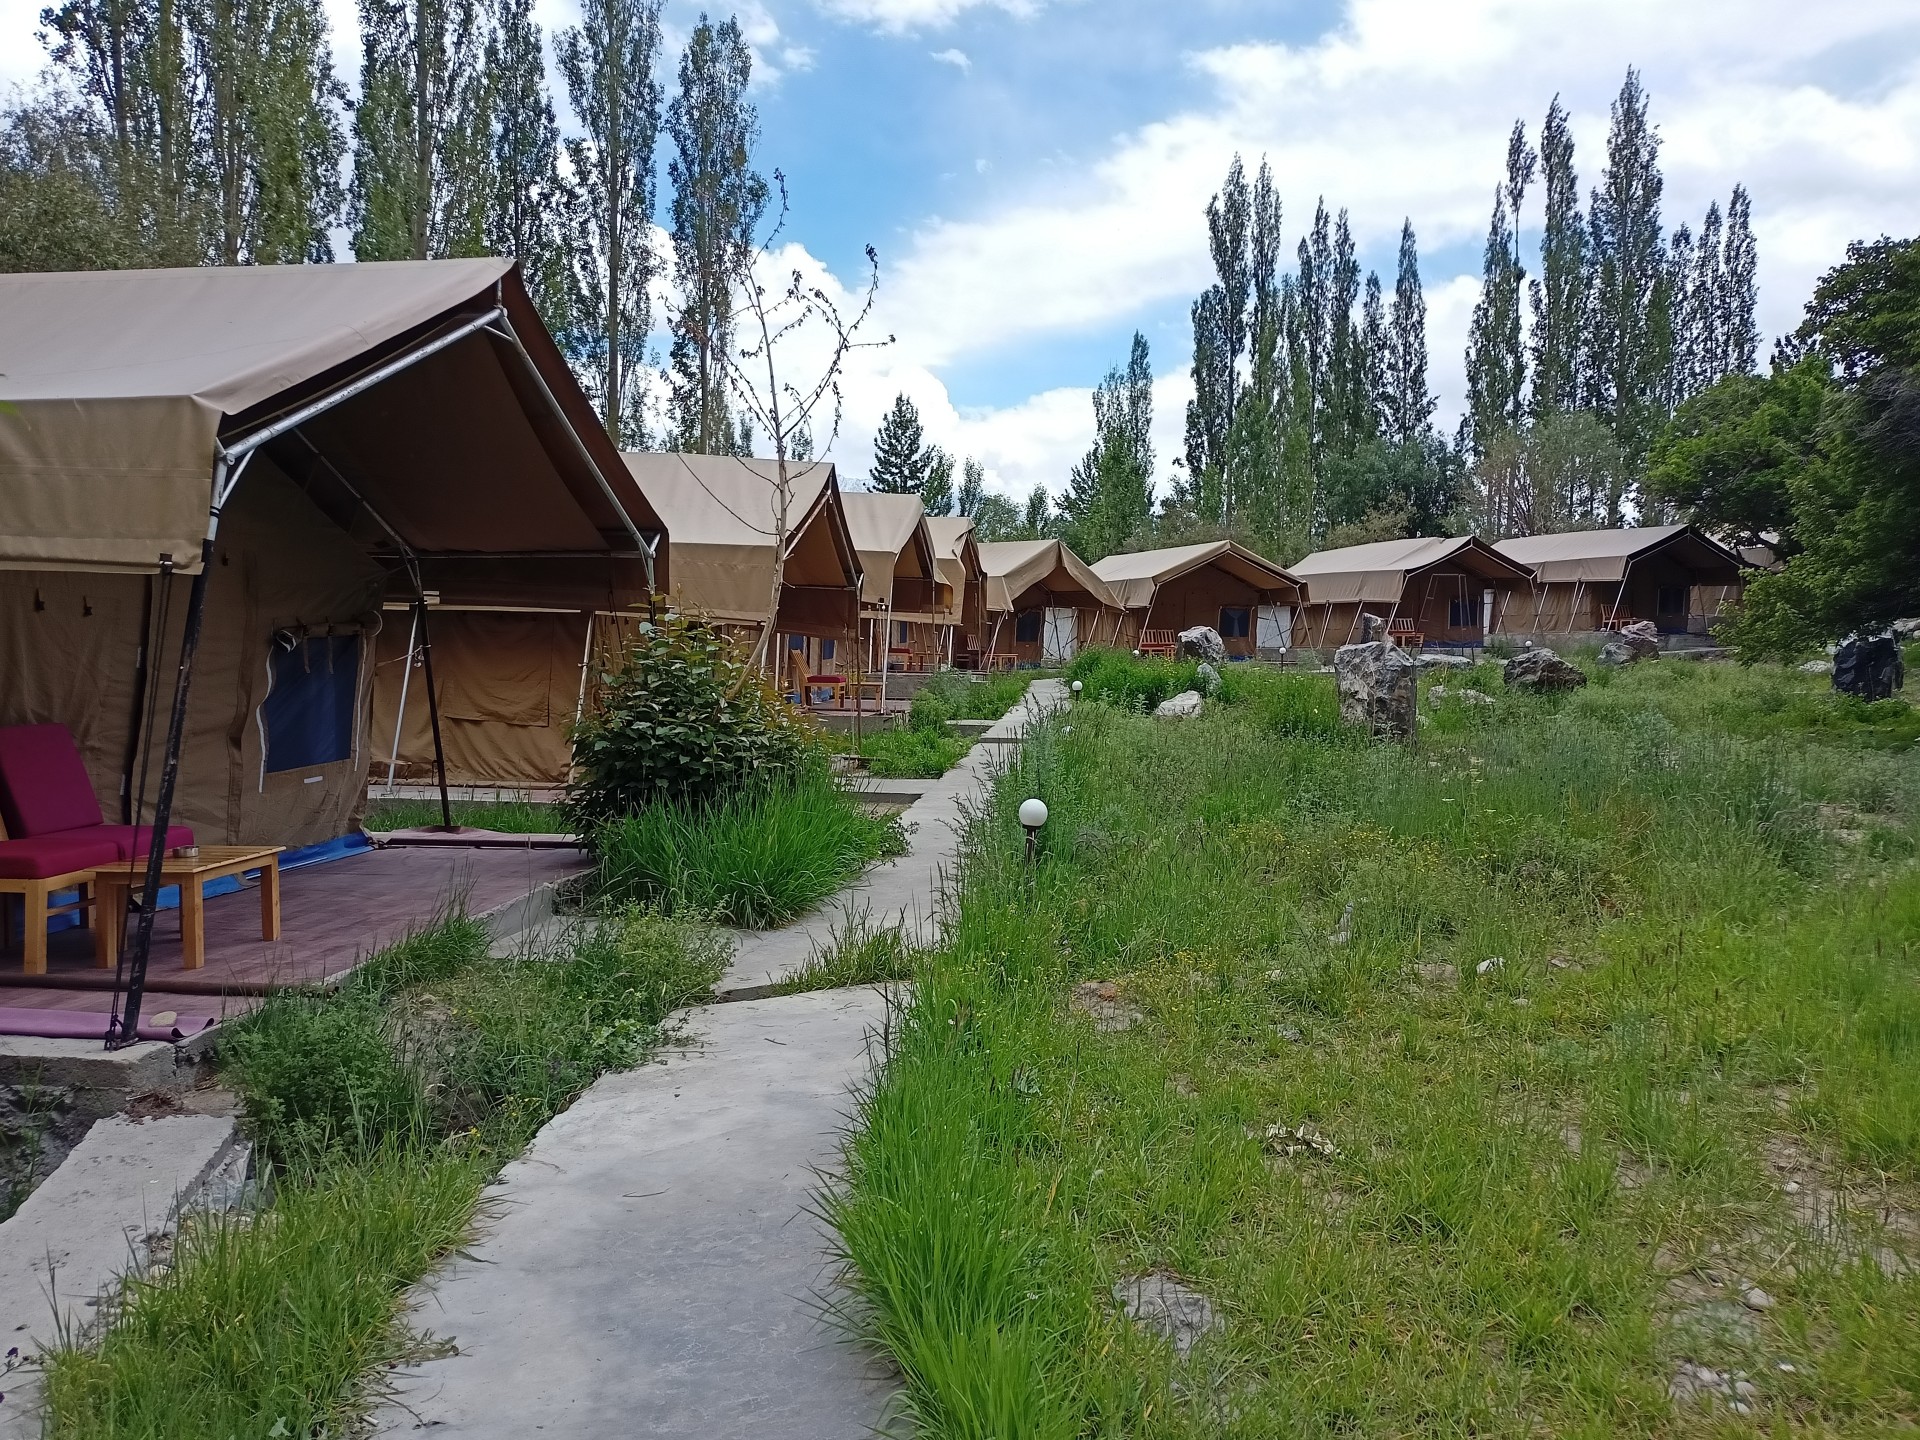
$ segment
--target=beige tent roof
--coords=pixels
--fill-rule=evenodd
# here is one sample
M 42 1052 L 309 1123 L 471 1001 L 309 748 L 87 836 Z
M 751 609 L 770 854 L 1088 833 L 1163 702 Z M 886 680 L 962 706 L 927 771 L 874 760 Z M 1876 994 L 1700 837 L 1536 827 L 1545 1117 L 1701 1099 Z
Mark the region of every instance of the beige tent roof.
M 1297 594 L 1302 587 L 1293 574 L 1233 541 L 1221 541 L 1113 555 L 1094 563 L 1090 568 L 1106 583 L 1126 610 L 1144 610 L 1151 604 L 1158 587 L 1209 564 L 1258 590 L 1284 590 Z
M 926 616 L 931 622 L 978 628 L 983 618 L 985 578 L 971 517 L 961 516 L 928 516 L 925 522 L 935 557 L 937 573 L 947 604 Z
M 1039 590 L 1051 596 L 1084 595 L 1090 604 L 1117 609 L 1121 608 L 1110 587 L 1058 539 L 994 542 L 978 546 L 987 581 L 987 609 L 1001 614 L 1036 601 L 1028 592 Z
M 861 602 L 881 608 L 893 603 L 904 609 L 924 609 L 931 599 L 931 582 L 936 581 L 935 554 L 922 501 L 917 495 L 851 491 L 840 496 L 849 531 L 862 565 Z M 905 587 L 898 585 L 903 580 L 922 582 Z M 896 588 L 912 592 L 896 595 Z
M 1497 551 L 1533 568 L 1540 583 L 1620 582 L 1634 561 L 1658 551 L 1698 574 L 1700 583 L 1737 583 L 1743 558 L 1688 524 L 1580 531 L 1516 538 L 1496 542 Z
M 1369 603 L 1396 603 L 1409 580 L 1435 566 L 1449 562 L 1490 580 L 1527 583 L 1533 577 L 1529 567 L 1505 556 L 1474 536 L 1399 539 L 1317 552 L 1293 564 L 1292 574 L 1307 585 L 1310 604 Z
M 774 568 L 779 469 L 775 460 L 674 453 L 628 452 L 622 458 L 649 502 L 666 521 L 673 551 L 672 594 L 674 602 L 722 621 L 759 624 L 766 619 Z M 833 633 L 850 632 L 856 622 L 861 563 L 850 534 L 833 464 L 817 461 L 788 465 L 786 590 L 820 592 L 813 599 L 834 611 Z M 783 599 L 782 622 L 786 619 L 790 596 Z
M 0 567 L 154 571 L 168 555 L 181 571 L 197 570 L 210 507 L 216 454 L 260 448 L 350 534 L 374 550 L 401 542 L 420 554 L 604 555 L 641 549 L 636 531 L 658 531 L 659 521 L 634 486 L 526 296 L 512 261 L 476 260 L 0 275 L 0 541 Z M 311 403 L 330 396 L 340 402 L 275 433 Z M 384 375 L 381 369 L 411 355 L 416 363 Z

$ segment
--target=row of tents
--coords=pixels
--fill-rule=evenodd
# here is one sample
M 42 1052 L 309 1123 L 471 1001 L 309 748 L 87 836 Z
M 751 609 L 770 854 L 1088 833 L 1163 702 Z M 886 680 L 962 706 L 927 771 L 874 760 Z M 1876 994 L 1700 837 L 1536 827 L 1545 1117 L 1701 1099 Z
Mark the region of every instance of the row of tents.
M 507 260 L 0 276 L 0 725 L 59 723 L 72 732 L 109 817 L 149 820 L 169 783 L 171 817 L 208 841 L 313 844 L 348 832 L 373 781 L 440 775 L 457 783 L 552 783 L 568 773 L 568 730 L 634 626 L 665 604 L 750 633 L 772 622 L 778 679 L 799 698 L 819 679 L 1060 662 L 1085 645 L 1164 646 L 1182 628 L 1213 625 L 1236 657 L 1346 642 L 1368 609 L 1432 643 L 1475 644 L 1490 633 L 1595 629 L 1627 617 L 1698 629 L 1739 577 L 1739 558 L 1686 526 L 1486 543 L 1474 538 L 1398 541 L 1316 554 L 1287 570 L 1228 540 L 1083 562 L 1059 539 L 978 544 L 967 519 L 925 516 L 917 497 L 843 492 L 830 462 L 778 466 L 770 460 L 617 451 Z

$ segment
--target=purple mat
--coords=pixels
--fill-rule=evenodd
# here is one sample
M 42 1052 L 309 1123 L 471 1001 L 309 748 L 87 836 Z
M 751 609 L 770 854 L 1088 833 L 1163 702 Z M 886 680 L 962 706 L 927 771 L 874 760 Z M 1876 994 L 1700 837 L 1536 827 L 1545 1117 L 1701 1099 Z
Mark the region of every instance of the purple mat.
M 104 1041 L 110 1017 L 101 1012 L 13 1007 L 0 1007 L 0 1034 Z M 138 1029 L 138 1039 L 179 1043 L 216 1024 L 214 1017 L 178 1015 L 168 1024 L 156 1024 L 144 1018 Z

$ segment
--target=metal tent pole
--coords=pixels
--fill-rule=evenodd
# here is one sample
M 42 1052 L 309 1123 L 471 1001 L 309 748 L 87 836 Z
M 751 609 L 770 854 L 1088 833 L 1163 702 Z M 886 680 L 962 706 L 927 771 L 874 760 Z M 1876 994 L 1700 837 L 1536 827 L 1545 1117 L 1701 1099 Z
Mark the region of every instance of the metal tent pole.
M 415 613 L 410 618 L 409 643 L 404 663 L 402 687 L 399 698 L 393 742 L 391 747 L 387 789 L 390 795 L 395 787 L 399 746 L 401 742 L 408 691 L 418 629 L 418 617 Z
M 416 613 L 423 660 L 424 680 L 428 698 L 430 722 L 434 747 L 436 775 L 442 812 L 443 828 L 449 831 L 453 829 L 441 726 L 433 668 L 430 633 L 427 618 L 427 597 L 422 593 L 416 601 Z

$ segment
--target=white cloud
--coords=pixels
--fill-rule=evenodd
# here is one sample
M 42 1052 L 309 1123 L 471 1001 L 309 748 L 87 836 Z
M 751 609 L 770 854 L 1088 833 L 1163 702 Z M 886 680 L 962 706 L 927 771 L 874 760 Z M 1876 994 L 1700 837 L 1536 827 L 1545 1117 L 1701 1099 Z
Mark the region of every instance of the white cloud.
M 1293 237 L 1310 217 L 1316 195 L 1350 208 L 1360 246 L 1387 263 L 1403 216 L 1412 215 L 1425 253 L 1464 242 L 1477 254 L 1513 118 L 1525 116 L 1531 135 L 1555 92 L 1574 113 L 1582 185 L 1599 179 L 1608 104 L 1629 64 L 1640 66 L 1663 138 L 1668 225 L 1692 219 L 1740 180 L 1752 191 L 1761 259 L 1762 329 L 1790 327 L 1814 277 L 1855 237 L 1912 228 L 1920 165 L 1920 67 L 1908 61 L 1873 83 L 1834 80 L 1877 56 L 1913 55 L 1920 22 L 1909 0 L 1857 0 L 1845 6 L 1807 6 L 1800 0 L 1571 0 L 1517 5 L 1510 0 L 1351 0 L 1341 25 L 1309 46 L 1251 43 L 1196 54 L 1190 63 L 1214 87 L 1208 104 L 1137 129 L 1075 173 L 1069 166 L 1033 167 L 1027 189 L 988 213 L 924 223 L 887 277 L 887 320 L 931 367 L 1043 336 L 1117 327 L 1151 307 L 1194 294 L 1209 278 L 1201 211 L 1234 152 L 1271 156 Z M 1446 409 L 1456 408 L 1473 276 L 1427 272 L 1436 385 Z M 864 1 L 900 12 L 937 6 Z
M 894 33 L 946 26 L 966 11 L 984 6 L 1001 10 L 1018 17 L 1025 17 L 1037 12 L 1044 0 L 815 0 L 823 11 L 836 18 L 870 25 Z
M 964 73 L 971 73 L 972 61 L 965 52 L 957 48 L 949 48 L 931 54 L 931 58 L 938 62 L 951 65 Z

